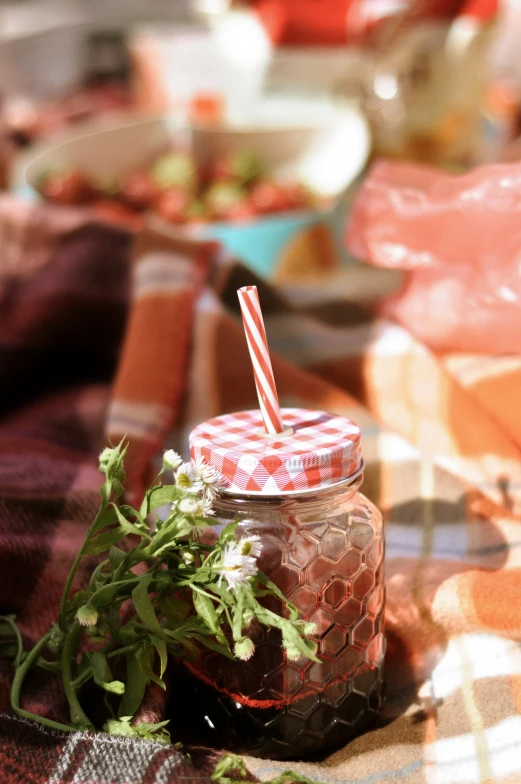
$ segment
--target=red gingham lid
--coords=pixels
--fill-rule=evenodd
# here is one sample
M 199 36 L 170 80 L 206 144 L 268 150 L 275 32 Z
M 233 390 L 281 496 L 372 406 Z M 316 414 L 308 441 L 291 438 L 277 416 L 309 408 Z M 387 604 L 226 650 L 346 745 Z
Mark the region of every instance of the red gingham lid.
M 199 425 L 189 434 L 192 460 L 202 458 L 222 474 L 227 491 L 241 494 L 279 495 L 285 493 L 295 493 L 324 488 L 352 476 L 362 468 L 362 459 L 359 426 L 346 418 L 324 412 L 293 408 L 284 408 L 282 414 L 285 426 L 292 429 L 292 434 L 281 438 L 266 435 L 260 410 L 238 412 L 214 418 Z

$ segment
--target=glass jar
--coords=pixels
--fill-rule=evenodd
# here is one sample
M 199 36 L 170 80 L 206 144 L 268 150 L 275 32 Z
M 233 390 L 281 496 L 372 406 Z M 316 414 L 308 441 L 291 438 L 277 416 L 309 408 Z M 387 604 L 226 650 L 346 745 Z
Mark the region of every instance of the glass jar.
M 376 718 L 382 705 L 384 652 L 383 617 L 385 601 L 384 574 L 384 541 L 381 514 L 360 491 L 363 462 L 351 476 L 323 487 L 275 495 L 242 493 L 231 489 L 223 491 L 215 501 L 216 533 L 230 522 L 239 520 L 237 536 L 260 535 L 263 548 L 257 565 L 277 585 L 287 599 L 297 607 L 301 618 L 316 624 L 319 664 L 303 656 L 297 661 L 287 660 L 279 631 L 258 625 L 247 632 L 256 647 L 249 662 L 231 660 L 208 650 L 196 661 L 184 664 L 194 677 L 184 683 L 190 706 L 190 725 L 197 730 L 202 742 L 235 751 L 278 759 L 299 757 L 346 743 Z M 282 601 L 268 597 L 265 604 L 277 613 L 282 611 Z

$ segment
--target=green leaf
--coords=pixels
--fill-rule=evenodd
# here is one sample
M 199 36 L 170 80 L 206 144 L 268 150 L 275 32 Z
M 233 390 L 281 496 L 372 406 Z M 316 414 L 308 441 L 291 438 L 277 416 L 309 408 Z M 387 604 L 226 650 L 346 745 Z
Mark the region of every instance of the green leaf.
M 148 491 L 140 509 L 140 513 L 143 518 L 146 518 L 150 512 L 160 507 L 171 503 L 181 497 L 181 491 L 174 485 L 166 485 L 164 486 L 157 486 Z
M 214 633 L 218 630 L 218 621 L 216 611 L 212 600 L 205 595 L 201 593 L 193 586 L 192 589 L 192 596 L 195 609 L 198 615 L 206 624 L 210 630 Z
M 207 590 L 218 595 L 222 603 L 229 607 L 233 606 L 235 603 L 235 596 L 233 592 L 231 592 L 227 584 L 223 581 L 224 582 L 220 585 L 216 582 L 210 582 L 206 585 Z
M 186 602 L 178 597 L 168 595 L 161 598 L 158 602 L 159 609 L 164 617 L 172 624 L 177 625 L 189 617 L 191 610 L 191 606 Z
M 178 633 L 165 629 L 164 631 L 168 638 L 175 640 L 175 643 L 181 646 L 187 650 L 189 654 L 196 658 L 199 655 L 200 651 L 197 645 L 191 642 L 186 634 Z
M 115 681 L 100 683 L 99 685 L 101 686 L 108 692 L 120 695 L 123 695 L 125 691 L 125 684 L 118 680 L 113 680 Z
M 140 706 L 144 696 L 146 686 L 149 680 L 144 672 L 137 654 L 132 652 L 126 655 L 126 663 L 127 667 L 126 678 L 126 688 L 118 712 L 118 717 L 132 717 L 136 713 Z M 142 654 L 142 657 L 154 657 L 154 648 L 149 645 Z
M 107 550 L 120 541 L 125 538 L 126 533 L 121 526 L 116 527 L 107 532 L 100 534 L 89 541 L 84 548 L 84 553 L 88 555 L 97 555 Z
M 306 657 L 318 663 L 320 662 L 313 651 L 314 644 L 303 638 L 290 620 L 282 618 L 269 610 L 256 603 L 256 607 L 252 609 L 258 620 L 262 623 L 268 626 L 274 626 L 281 630 L 284 640 L 290 643 Z
M 169 724 L 170 720 L 166 720 L 161 722 L 155 723 L 142 722 L 134 726 L 134 730 L 137 736 L 148 740 L 152 740 L 170 744 L 170 734 L 165 728 L 167 724 Z
M 126 624 L 122 626 L 119 632 L 119 639 L 121 643 L 125 646 L 129 645 L 135 642 L 139 639 L 140 635 L 133 625 L 135 624 L 131 621 Z
M 117 506 L 113 504 L 121 528 L 125 531 L 126 534 L 134 534 L 140 537 L 145 538 L 148 540 L 152 540 L 149 534 L 126 519 L 126 518 Z M 130 507 L 127 508 L 131 509 Z
M 148 530 L 148 527 L 145 521 L 140 512 L 136 510 L 128 504 L 123 504 L 118 506 L 120 511 L 128 520 L 128 517 L 136 517 L 138 527 L 142 527 L 143 529 Z
M 260 570 L 257 572 L 257 579 L 269 589 L 270 593 L 274 594 L 281 599 L 286 607 L 290 612 L 290 620 L 298 620 L 298 610 L 295 605 L 288 601 L 288 600 L 275 583 Z
M 166 685 L 164 681 L 158 676 L 153 673 L 152 672 L 149 676 L 149 680 L 155 683 L 161 688 L 165 691 L 166 691 Z
M 103 726 L 104 731 L 110 735 L 114 735 L 126 737 L 135 737 L 136 733 L 130 723 L 132 719 L 132 716 L 126 716 L 119 719 L 108 719 Z
M 106 527 L 114 525 L 117 521 L 117 516 L 113 507 L 109 505 L 102 513 L 99 517 L 97 524 L 94 531 L 98 531 Z
M 143 722 L 134 726 L 131 726 L 132 716 L 124 716 L 118 720 L 114 719 L 108 719 L 103 728 L 108 734 L 129 737 L 138 737 L 149 740 L 153 740 L 166 743 L 170 743 L 170 736 L 165 727 L 169 722 L 169 720 L 157 723 Z
M 106 613 L 106 620 L 113 639 L 117 639 L 118 638 L 121 626 L 121 617 L 118 604 L 112 604 L 107 607 Z
M 233 535 L 234 535 L 239 524 L 238 520 L 228 524 L 221 532 L 219 538 L 219 542 L 222 543 L 227 540 Z
M 132 600 L 137 613 L 141 620 L 150 631 L 160 635 L 162 634 L 162 629 L 157 617 L 152 603 L 149 596 L 148 587 L 151 581 L 150 576 L 148 578 L 141 580 L 132 592 Z
M 168 657 L 166 641 L 156 635 L 152 635 L 151 639 L 156 649 L 160 659 L 160 677 L 162 678 L 167 666 L 168 661 Z
M 112 673 L 105 655 L 101 652 L 89 652 L 88 657 L 91 665 L 94 682 L 106 691 L 117 694 L 123 694 L 125 690 L 125 685 L 120 681 L 112 679 Z
M 247 776 L 248 774 L 244 760 L 240 757 L 234 754 L 224 754 L 217 764 L 211 777 L 212 781 L 217 781 L 231 773 L 236 772 L 243 776 Z
M 109 559 L 110 565 L 112 570 L 115 571 L 120 564 L 126 559 L 127 553 L 119 548 L 112 546 L 109 552 Z
M 203 637 L 197 637 L 204 646 L 219 653 L 224 656 L 235 661 L 235 657 L 232 652 L 225 638 L 225 644 L 221 644 L 217 642 L 215 642 L 212 638 L 207 636 Z
M 140 666 L 147 680 L 155 683 L 161 687 L 162 689 L 166 691 L 166 685 L 162 679 L 154 673 L 153 669 L 154 661 L 154 646 L 149 646 L 141 657 L 138 655 Z
M 128 594 L 128 588 L 136 578 L 133 579 L 118 581 L 105 585 L 96 591 L 91 598 L 90 603 L 97 609 L 104 607 L 106 607 L 116 599 L 125 598 Z

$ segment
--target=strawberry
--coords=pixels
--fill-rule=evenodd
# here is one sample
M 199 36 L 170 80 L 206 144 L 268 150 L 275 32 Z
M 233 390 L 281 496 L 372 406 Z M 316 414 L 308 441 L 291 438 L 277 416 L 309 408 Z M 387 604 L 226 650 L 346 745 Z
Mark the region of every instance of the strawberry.
M 123 180 L 119 194 L 119 196 L 123 203 L 134 209 L 139 211 L 147 209 L 152 206 L 158 194 L 158 188 L 150 175 L 145 172 L 135 172 L 126 176 Z
M 178 188 L 165 191 L 158 196 L 155 203 L 155 208 L 158 214 L 165 220 L 171 223 L 178 224 L 182 224 L 186 222 L 188 209 L 190 204 L 190 196 L 185 190 Z
M 284 211 L 289 208 L 288 200 L 283 188 L 276 182 L 269 180 L 262 180 L 253 186 L 250 196 L 253 205 L 259 214 L 266 214 Z
M 40 187 L 40 191 L 45 198 L 56 203 L 67 205 L 75 205 L 84 204 L 92 200 L 95 195 L 95 190 L 86 177 L 80 172 L 72 169 L 67 171 L 51 173 L 44 179 Z
M 131 231 L 136 231 L 142 228 L 143 224 L 143 217 L 139 215 L 132 209 L 112 199 L 97 199 L 92 205 L 92 209 L 95 214 L 104 221 L 115 225 L 123 226 Z
M 305 187 L 298 183 L 290 183 L 280 186 L 283 192 L 287 203 L 286 209 L 305 209 L 313 206 L 313 200 L 311 195 Z
M 246 223 L 255 220 L 259 217 L 259 213 L 249 199 L 244 199 L 231 206 L 226 215 L 226 219 L 235 223 Z

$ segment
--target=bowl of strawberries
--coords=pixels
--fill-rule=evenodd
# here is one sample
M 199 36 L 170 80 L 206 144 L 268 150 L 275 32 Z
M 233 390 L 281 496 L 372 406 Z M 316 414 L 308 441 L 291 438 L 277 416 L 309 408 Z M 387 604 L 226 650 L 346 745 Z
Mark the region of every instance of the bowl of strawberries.
M 43 144 L 28 153 L 29 158 L 19 163 L 15 180 L 35 197 L 63 205 L 86 206 L 105 218 L 137 229 L 149 221 L 164 223 L 173 231 L 218 240 L 231 253 L 237 255 L 263 278 L 276 278 L 289 248 L 304 230 L 332 225 L 344 194 L 363 168 L 369 155 L 369 136 L 364 119 L 356 109 L 335 106 L 334 111 L 307 122 L 276 124 L 272 122 L 216 126 L 189 126 L 170 116 L 150 118 L 128 116 L 112 121 L 96 121 L 62 135 L 56 143 Z

